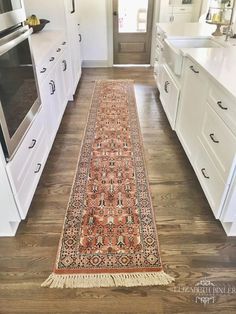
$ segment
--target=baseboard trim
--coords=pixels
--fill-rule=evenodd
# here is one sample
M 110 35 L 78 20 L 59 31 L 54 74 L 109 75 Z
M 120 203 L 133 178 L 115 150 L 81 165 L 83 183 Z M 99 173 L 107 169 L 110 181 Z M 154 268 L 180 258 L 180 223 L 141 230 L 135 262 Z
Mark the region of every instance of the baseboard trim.
M 83 60 L 82 64 L 82 68 L 99 67 L 109 67 L 109 63 L 108 60 Z

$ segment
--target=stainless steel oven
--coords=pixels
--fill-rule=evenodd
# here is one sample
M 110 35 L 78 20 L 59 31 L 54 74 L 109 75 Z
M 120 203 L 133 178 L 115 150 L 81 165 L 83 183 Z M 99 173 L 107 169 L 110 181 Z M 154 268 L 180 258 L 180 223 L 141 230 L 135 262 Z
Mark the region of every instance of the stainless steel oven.
M 30 48 L 30 37 L 32 30 L 25 26 L 19 25 L 4 32 L 4 34 L 0 38 L 0 140 L 7 160 L 10 160 L 27 131 L 39 108 L 41 103 L 39 98 L 38 87 L 33 64 L 33 60 Z

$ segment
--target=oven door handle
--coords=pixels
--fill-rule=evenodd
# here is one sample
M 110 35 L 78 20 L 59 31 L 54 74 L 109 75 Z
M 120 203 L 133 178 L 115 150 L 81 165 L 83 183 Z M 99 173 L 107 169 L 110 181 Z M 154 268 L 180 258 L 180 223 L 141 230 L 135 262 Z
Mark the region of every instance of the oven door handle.
M 11 40 L 10 40 L 4 44 L 1 45 L 1 41 L 0 44 L 0 56 L 7 52 L 8 51 L 13 48 L 17 45 L 22 42 L 30 36 L 33 31 L 31 27 L 29 30 L 27 25 L 27 28 L 22 28 L 25 29 L 19 32 L 19 30 L 14 33 L 16 33 L 16 37 Z

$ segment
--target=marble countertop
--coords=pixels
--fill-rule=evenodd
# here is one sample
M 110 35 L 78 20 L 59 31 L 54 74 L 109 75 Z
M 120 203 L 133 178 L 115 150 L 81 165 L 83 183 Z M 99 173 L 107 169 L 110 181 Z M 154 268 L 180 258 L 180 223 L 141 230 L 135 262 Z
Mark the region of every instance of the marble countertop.
M 235 80 L 236 76 L 236 47 L 228 47 L 226 48 L 205 48 L 185 49 L 185 54 L 198 64 L 201 67 L 216 81 L 222 86 L 236 99 L 236 84 Z
M 165 34 L 167 38 L 181 39 L 194 38 L 211 38 L 216 41 L 222 44 L 222 48 L 180 48 L 184 56 L 188 56 L 207 72 L 211 77 L 228 91 L 232 96 L 236 98 L 236 85 L 235 81 L 236 75 L 236 39 L 229 39 L 229 41 L 225 42 L 225 36 L 217 37 L 211 36 L 211 32 L 215 30 L 215 25 L 210 25 L 203 23 L 159 23 L 157 24 Z
M 180 37 L 183 38 L 183 37 L 188 38 L 207 38 L 212 37 L 212 32 L 216 29 L 215 25 L 211 25 L 204 23 L 157 23 L 157 25 L 165 34 L 168 38 L 176 38 Z

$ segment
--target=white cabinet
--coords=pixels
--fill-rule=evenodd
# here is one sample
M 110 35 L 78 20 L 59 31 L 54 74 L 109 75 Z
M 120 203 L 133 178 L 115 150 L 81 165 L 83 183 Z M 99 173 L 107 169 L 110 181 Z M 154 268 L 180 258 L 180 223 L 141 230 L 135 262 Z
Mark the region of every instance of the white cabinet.
M 217 168 L 224 182 L 226 182 L 232 166 L 235 156 L 236 142 L 236 138 L 227 125 L 223 122 L 219 116 L 208 103 L 205 106 L 203 120 L 200 125 L 201 127 L 199 137 L 204 146 Z
M 69 50 L 68 51 L 69 58 L 68 63 L 74 64 L 71 68 L 71 75 L 70 80 L 69 89 L 71 96 L 71 100 L 74 94 L 78 84 L 81 74 L 81 65 L 80 48 L 81 36 L 79 31 L 78 9 L 76 0 L 40 0 L 42 1 L 34 0 L 25 0 L 25 7 L 27 15 L 36 14 L 40 18 L 45 18 L 51 21 L 46 25 L 45 30 L 60 30 L 64 32 L 66 36 L 66 40 L 68 43 Z
M 0 236 L 14 236 L 16 232 L 18 225 L 21 220 L 12 190 L 7 174 L 6 169 L 6 163 L 1 146 L 0 149 L 0 203 Z
M 47 131 L 45 123 L 45 113 L 42 106 L 32 122 L 32 126 L 30 127 L 16 153 L 6 166 L 6 170 L 8 175 L 20 215 L 21 219 L 25 219 L 36 188 L 48 155 L 48 150 Z
M 164 35 L 157 27 L 156 43 L 154 59 L 154 77 L 158 88 L 160 91 L 161 85 L 162 76 L 163 68 L 163 61 L 164 63 L 163 56 L 163 47 Z
M 183 6 L 173 7 L 169 8 L 169 15 L 168 13 L 169 18 L 169 22 L 176 22 L 187 23 L 192 22 L 193 10 L 191 5 L 181 5 Z
M 222 208 L 228 188 L 228 187 L 223 180 L 220 175 L 216 167 L 205 148 L 201 142 L 199 142 L 197 153 L 195 157 L 193 157 L 194 162 L 193 166 L 197 175 L 197 176 L 214 214 L 215 218 L 219 219 L 221 214 Z
M 72 79 L 73 89 L 73 94 L 74 94 L 81 76 L 81 42 L 82 38 L 80 32 L 80 26 L 78 16 L 78 8 L 77 1 L 75 0 L 69 0 L 65 1 L 65 10 L 66 14 L 67 30 L 68 28 L 67 34 L 70 46 L 71 52 L 71 59 L 73 64 L 72 71 L 73 81 Z
M 160 88 L 160 99 L 162 103 L 165 112 L 172 128 L 173 129 L 175 128 L 175 124 L 177 109 L 179 97 L 179 93 L 180 89 L 177 83 L 172 76 L 171 72 L 168 69 L 166 65 L 163 65 L 162 68 Z
M 156 43 L 155 52 L 154 73 L 154 77 L 158 88 L 160 93 L 160 98 L 162 105 L 170 124 L 173 130 L 175 128 L 176 117 L 180 92 L 180 83 L 179 81 L 170 69 L 166 62 L 164 47 L 165 33 L 157 25 Z
M 181 94 L 176 126 L 177 134 L 185 150 L 194 169 L 215 217 L 221 221 L 225 230 L 228 235 L 236 235 L 236 151 L 236 118 L 235 99 L 225 90 L 220 85 L 215 83 L 196 63 L 186 58 L 184 66 L 184 82 Z
M 81 37 L 79 33 L 79 27 L 77 7 L 77 1 L 71 0 L 53 0 L 49 1 L 25 0 L 25 7 L 28 15 L 35 14 L 40 18 L 45 18 L 51 21 L 44 30 L 36 34 L 32 35 L 31 44 L 36 70 L 42 104 L 12 159 L 7 164 L 3 154 L 2 148 L 0 146 L 0 203 L 4 205 L 4 210 L 0 209 L 0 236 L 7 236 L 14 235 L 21 219 L 25 219 L 50 150 L 61 121 L 64 111 L 69 100 L 73 98 L 81 73 L 80 48 Z
M 53 50 L 49 53 L 44 64 L 40 65 L 38 72 L 41 73 L 43 68 L 48 70 L 44 73 L 44 77 L 39 80 L 39 89 L 42 102 L 46 113 L 47 125 L 49 136 L 50 141 L 49 145 L 51 146 L 56 135 L 63 114 L 69 98 L 70 76 L 70 70 L 71 64 L 69 61 L 67 43 L 68 42 L 60 40 Z
M 160 11 L 159 22 L 164 23 L 166 23 L 171 22 L 169 23 L 178 22 L 185 23 L 189 22 L 193 22 L 193 10 L 194 6 L 191 4 L 184 4 L 183 5 L 181 1 L 173 1 L 161 0 L 160 3 Z
M 198 141 L 196 135 L 200 126 L 202 119 L 204 102 L 207 94 L 208 83 L 208 79 L 204 75 L 197 65 L 190 60 L 186 59 L 186 61 L 183 73 L 184 73 L 184 82 L 181 91 L 180 102 L 177 119 L 176 126 L 176 131 L 179 138 L 187 154 L 190 159 L 195 155 L 198 148 Z

